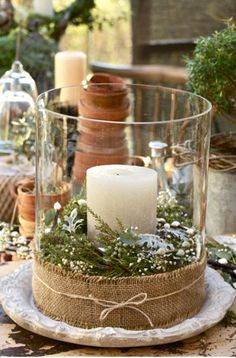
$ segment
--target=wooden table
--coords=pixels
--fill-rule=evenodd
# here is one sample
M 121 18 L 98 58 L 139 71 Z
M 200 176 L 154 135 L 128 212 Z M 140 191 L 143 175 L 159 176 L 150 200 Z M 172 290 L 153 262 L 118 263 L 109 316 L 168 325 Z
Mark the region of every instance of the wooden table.
M 154 346 L 139 348 L 125 348 L 119 349 L 99 348 L 95 348 L 65 343 L 39 336 L 23 329 L 14 323 L 3 311 L 0 305 L 0 356 L 68 356 L 169 356 L 179 356 L 183 355 L 188 356 L 197 356 L 201 355 L 208 356 L 236 356 L 236 301 L 231 310 L 226 316 L 218 325 L 195 337 L 179 342 L 167 345 Z M 16 261 L 0 265 L 0 278 L 18 267 L 21 262 Z

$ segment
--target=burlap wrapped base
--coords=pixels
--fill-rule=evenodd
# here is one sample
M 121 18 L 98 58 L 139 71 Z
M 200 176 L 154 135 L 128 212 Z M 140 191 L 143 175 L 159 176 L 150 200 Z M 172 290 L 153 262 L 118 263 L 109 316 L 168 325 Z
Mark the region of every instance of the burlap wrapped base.
M 36 255 L 33 268 L 33 294 L 36 305 L 42 312 L 53 319 L 60 320 L 72 325 L 84 328 L 103 327 L 107 326 L 120 327 L 127 329 L 147 329 L 161 327 L 169 327 L 195 315 L 200 309 L 205 299 L 204 276 L 206 261 L 206 253 L 200 261 L 174 271 L 150 276 L 136 277 L 110 278 L 91 276 L 86 276 L 76 273 L 68 272 L 55 265 L 43 262 L 40 257 Z

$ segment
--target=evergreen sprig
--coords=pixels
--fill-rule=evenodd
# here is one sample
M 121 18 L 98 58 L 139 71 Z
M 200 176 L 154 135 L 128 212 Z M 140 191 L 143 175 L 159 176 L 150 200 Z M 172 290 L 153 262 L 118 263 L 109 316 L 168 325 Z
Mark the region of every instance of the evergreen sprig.
M 228 283 L 230 283 L 235 289 L 236 287 L 236 253 L 233 249 L 226 245 L 217 243 L 215 240 L 211 240 L 213 241 L 207 243 L 208 253 L 208 264 L 218 271 Z
M 175 198 L 176 197 L 171 196 L 166 192 L 165 191 L 161 191 L 158 196 L 157 199 L 157 217 L 159 218 L 163 218 L 168 223 L 170 223 L 174 221 L 178 221 L 181 225 L 183 225 L 191 227 L 192 223 L 192 221 L 187 213 L 185 208 L 181 205 L 178 202 Z
M 118 219 L 119 229 L 114 230 L 98 215 L 85 205 L 85 199 L 74 198 L 64 209 L 60 215 L 59 221 L 56 227 L 52 227 L 51 231 L 43 237 L 41 244 L 41 254 L 45 260 L 70 270 L 89 275 L 98 275 L 112 277 L 149 275 L 162 272 L 170 271 L 189 264 L 198 260 L 199 242 L 199 235 L 197 231 L 193 229 L 189 229 L 176 221 L 172 223 L 168 224 L 165 219 L 159 220 L 156 235 L 144 234 L 138 234 L 135 229 L 125 228 Z M 97 222 L 96 228 L 99 232 L 95 240 L 88 240 L 87 235 L 85 221 L 87 209 Z

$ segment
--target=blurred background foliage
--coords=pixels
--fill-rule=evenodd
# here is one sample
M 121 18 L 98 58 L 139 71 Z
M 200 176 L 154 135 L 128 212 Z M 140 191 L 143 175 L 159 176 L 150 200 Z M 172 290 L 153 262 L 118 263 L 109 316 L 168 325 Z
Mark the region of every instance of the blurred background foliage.
M 93 30 L 89 30 L 85 25 L 78 27 L 70 26 L 61 41 L 60 46 L 63 50 L 71 49 L 76 50 L 81 50 L 88 53 L 88 61 L 96 60 L 111 63 L 131 63 L 131 17 L 130 2 L 127 0 L 95 0 L 96 8 L 92 11 L 97 20 Z M 58 0 L 57 2 L 62 4 L 66 0 Z
M 54 54 L 60 50 L 69 50 L 82 51 L 87 54 L 88 62 L 97 61 L 113 64 L 159 64 L 179 66 L 185 66 L 184 55 L 192 56 L 197 40 L 200 36 L 208 36 L 216 30 L 220 31 L 225 27 L 224 20 L 235 16 L 236 6 L 236 0 L 225 0 L 223 5 L 217 0 L 198 0 L 197 4 L 194 0 L 95 0 L 52 0 L 55 14 L 53 17 L 41 16 L 33 12 L 33 0 L 0 0 L 0 11 L 4 2 L 8 4 L 6 24 L 1 25 L 1 10 L 0 14 L 0 75 L 8 70 L 16 54 L 16 39 L 19 27 L 21 27 L 21 46 L 19 58 L 36 81 L 40 92 L 54 86 Z
M 88 62 L 95 60 L 104 61 L 114 63 L 129 63 L 131 60 L 131 37 L 130 14 L 130 2 L 126 0 L 54 0 L 53 3 L 55 14 L 53 18 L 38 15 L 33 12 L 32 4 L 32 0 L 11 0 L 14 7 L 14 16 L 12 16 L 12 10 L 9 6 L 8 13 L 9 13 L 7 25 L 0 26 L 0 75 L 10 68 L 11 64 L 16 56 L 16 46 L 19 29 L 21 27 L 21 44 L 19 54 L 19 59 L 23 63 L 24 67 L 32 76 L 36 81 L 40 92 L 46 90 L 54 86 L 54 56 L 57 51 L 62 50 L 71 50 L 82 51 L 86 53 L 88 57 Z

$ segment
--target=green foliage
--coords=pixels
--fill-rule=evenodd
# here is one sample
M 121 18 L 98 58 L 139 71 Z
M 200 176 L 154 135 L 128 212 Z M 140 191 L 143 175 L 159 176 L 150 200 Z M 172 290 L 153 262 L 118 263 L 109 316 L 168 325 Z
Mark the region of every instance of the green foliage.
M 0 49 L 1 47 L 0 56 L 0 76 L 1 76 L 8 70 L 9 70 L 12 63 L 15 57 L 16 39 L 16 32 L 12 31 L 9 35 L 5 36 L 0 36 Z
M 36 81 L 38 83 L 42 82 L 42 78 L 46 85 L 45 88 L 39 89 L 39 91 L 44 90 L 48 87 L 52 86 L 54 78 L 54 56 L 58 48 L 56 42 L 52 39 L 47 38 L 35 32 L 31 33 L 26 32 L 22 39 L 22 44 L 20 54 L 20 59 L 26 71 L 28 71 L 31 75 Z
M 58 42 L 65 32 L 69 24 L 77 26 L 82 25 L 86 25 L 92 28 L 95 22 L 95 19 L 92 11 L 95 7 L 95 0 L 74 0 L 68 7 L 60 11 L 57 11 L 53 17 L 39 16 L 38 14 L 32 13 L 30 15 L 27 22 L 27 27 L 31 28 L 35 26 L 35 20 L 37 20 L 37 24 L 38 28 L 41 33 L 47 33 L 47 36 L 54 40 Z
M 51 87 L 53 82 L 54 70 L 53 58 L 55 53 L 57 50 L 57 45 L 54 40 L 49 39 L 44 37 L 37 33 L 30 33 L 26 30 L 21 30 L 21 45 L 20 56 L 19 58 L 23 65 L 25 70 L 29 72 L 36 81 L 39 88 L 39 92 L 46 89 L 47 87 Z M 9 70 L 12 64 L 15 59 L 16 53 L 16 45 L 17 31 L 13 30 L 6 36 L 0 37 L 0 77 L 8 70 Z M 42 87 L 39 86 L 40 83 Z
M 80 227 L 80 232 L 85 233 L 86 233 L 87 229 L 87 206 L 81 196 L 76 196 L 71 200 L 63 210 L 61 217 L 69 216 L 74 209 L 76 209 L 77 213 L 76 219 L 78 220 L 82 219 L 83 221 Z
M 189 239 L 187 248 L 183 244 L 187 238 L 183 239 L 182 232 L 173 228 L 170 230 L 163 228 L 154 235 L 138 235 L 130 229 L 113 236 L 109 238 L 101 232 L 99 236 L 96 238 L 96 242 L 88 240 L 87 235 L 79 233 L 73 232 L 70 235 L 61 229 L 44 235 L 41 244 L 41 255 L 47 261 L 63 267 L 66 269 L 89 275 L 99 275 L 111 277 L 130 276 L 141 276 L 170 271 L 183 266 L 187 265 L 196 260 L 196 236 Z
M 125 228 L 118 219 L 119 230 L 114 230 L 97 215 L 92 210 L 88 208 L 84 199 L 73 198 L 60 215 L 59 220 L 55 225 L 51 226 L 51 231 L 43 237 L 41 244 L 41 254 L 45 260 L 70 270 L 89 275 L 99 275 L 112 277 L 149 275 L 173 270 L 179 267 L 187 265 L 195 261 L 199 258 L 199 240 L 200 236 L 196 230 L 181 226 L 176 222 L 168 224 L 164 220 L 158 224 L 156 235 L 146 234 L 139 234 L 134 230 L 130 228 Z M 99 232 L 95 240 L 88 240 L 87 235 L 86 218 L 87 208 L 95 218 L 97 223 L 96 227 Z
M 47 210 L 45 214 L 45 219 L 44 219 L 46 227 L 47 226 L 49 226 L 53 221 L 56 215 L 56 210 L 53 208 L 51 208 Z
M 215 261 L 219 261 L 218 260 L 223 258 L 226 259 L 229 264 L 233 264 L 236 265 L 236 253 L 229 247 L 224 245 L 218 244 L 215 242 L 213 243 L 209 243 L 207 244 L 208 250 L 208 254 L 209 258 Z
M 32 112 L 23 114 L 22 118 L 15 119 L 13 123 L 12 124 L 12 134 L 14 134 L 15 142 L 15 151 L 19 159 L 20 154 L 24 154 L 27 158 L 29 161 L 35 154 L 35 111 L 30 111 Z
M 212 34 L 212 36 L 199 38 L 196 44 L 192 59 L 187 59 L 187 67 L 189 74 L 189 85 L 191 90 L 211 101 L 214 106 L 216 111 L 231 111 L 235 105 L 236 99 L 236 32 L 235 25 L 229 21 L 226 28 L 219 32 L 217 31 Z
M 58 44 L 61 38 L 70 24 L 77 25 L 84 24 L 92 28 L 96 20 L 92 13 L 95 6 L 95 0 L 75 0 L 67 7 L 60 11 L 56 11 L 53 17 L 42 16 L 32 12 L 26 13 L 24 19 L 19 19 L 15 16 L 17 22 L 12 22 L 7 31 L 4 32 L 5 36 L 0 36 L 0 46 L 1 50 L 0 57 L 0 76 L 9 69 L 16 56 L 16 34 L 21 27 L 21 44 L 19 60 L 21 61 L 26 71 L 28 71 L 35 80 L 37 84 L 39 93 L 53 86 L 54 63 L 53 59 L 55 54 L 58 50 Z
M 233 285 L 234 288 L 236 288 L 236 252 L 228 246 L 221 244 L 217 243 L 217 242 L 212 240 L 212 241 L 207 243 L 208 253 L 208 262 L 213 268 L 217 269 L 224 279 L 224 280 Z
M 166 219 L 164 220 L 168 223 L 172 223 L 174 221 L 178 221 L 181 225 L 185 225 L 191 227 L 192 223 L 191 219 L 190 218 L 186 212 L 185 208 L 177 202 L 177 200 L 172 195 L 170 198 L 169 194 L 163 191 L 159 193 L 159 195 L 157 199 L 157 217 L 159 218 Z

